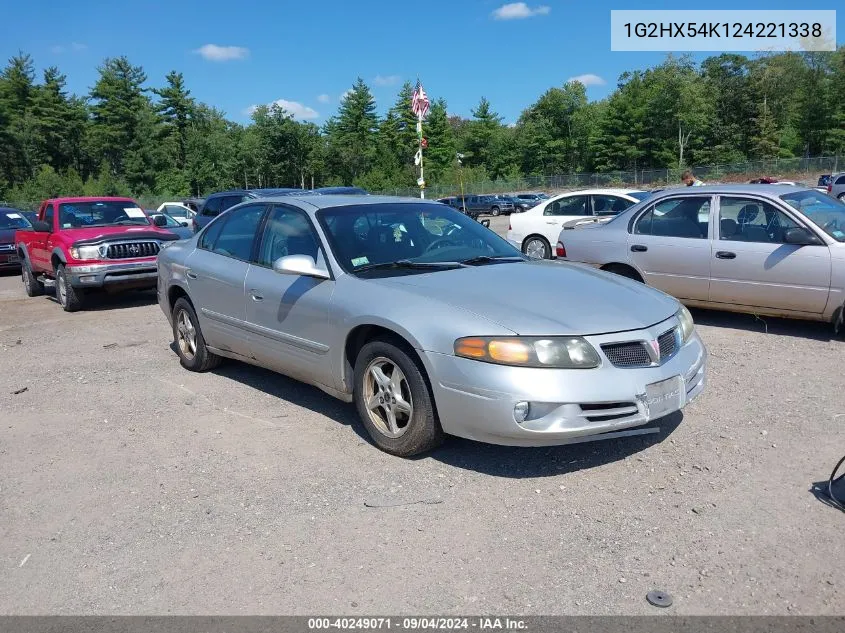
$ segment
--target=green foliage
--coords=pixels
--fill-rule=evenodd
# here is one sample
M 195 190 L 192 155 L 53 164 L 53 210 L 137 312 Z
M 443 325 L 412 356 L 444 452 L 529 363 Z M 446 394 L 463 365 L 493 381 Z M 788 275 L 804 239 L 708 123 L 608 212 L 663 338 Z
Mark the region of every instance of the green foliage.
M 203 194 L 231 187 L 303 187 L 356 184 L 373 191 L 416 193 L 418 136 L 411 106 L 412 83 L 405 83 L 383 116 L 379 116 L 371 90 L 359 77 L 323 128 L 297 120 L 278 105 L 256 107 L 247 126 L 231 122 L 221 111 L 193 99 L 185 77 L 175 69 L 150 87 L 145 71 L 124 57 L 103 60 L 96 82 L 87 95 L 68 95 L 65 76 L 55 67 L 46 68 L 37 79 L 33 58 L 22 52 L 10 58 L 0 72 L 0 198 L 27 205 L 53 195 L 132 195 L 150 200 Z M 621 74 L 615 89 L 605 99 L 589 102 L 584 86 L 576 81 L 548 89 L 524 110 L 514 124 L 506 126 L 489 101 L 482 97 L 469 119 L 448 114 L 446 101 L 435 99 L 423 124 L 425 177 L 429 196 L 459 193 L 462 179 L 467 191 L 493 187 L 497 192 L 529 187 L 532 177 L 571 174 L 555 182 L 570 185 L 624 181 L 620 171 L 664 170 L 671 181 L 684 166 L 721 165 L 706 177 L 724 175 L 726 164 L 765 159 L 779 159 L 845 152 L 845 47 L 833 52 L 767 54 L 751 58 L 735 54 L 716 55 L 697 65 L 688 58 L 669 56 L 655 67 Z M 605 173 L 587 178 L 574 174 Z

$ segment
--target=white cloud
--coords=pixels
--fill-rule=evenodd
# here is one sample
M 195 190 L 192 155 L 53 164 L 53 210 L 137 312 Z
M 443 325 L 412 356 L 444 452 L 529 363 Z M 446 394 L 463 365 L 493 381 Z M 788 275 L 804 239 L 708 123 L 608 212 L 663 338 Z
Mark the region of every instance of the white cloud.
M 494 19 L 499 20 L 504 20 L 523 19 L 541 15 L 546 15 L 550 13 L 551 7 L 544 5 L 540 5 L 533 8 L 529 7 L 525 2 L 517 2 L 503 5 L 492 12 Z
M 378 75 L 373 79 L 375 86 L 390 86 L 397 85 L 401 81 L 401 77 L 397 75 L 388 75 L 386 76 Z
M 247 58 L 249 54 L 249 49 L 238 46 L 220 46 L 213 44 L 207 44 L 193 51 L 193 52 L 200 55 L 206 60 L 218 62 L 234 60 L 242 60 Z
M 598 86 L 605 85 L 606 81 L 600 76 L 593 74 L 581 74 L 583 75 L 574 76 L 567 79 L 566 83 L 574 82 L 578 82 L 586 87 L 593 86 Z
M 316 110 L 299 102 L 282 99 L 278 99 L 265 105 L 269 107 L 276 105 L 282 108 L 288 113 L 292 115 L 295 119 L 300 120 L 317 119 L 320 115 Z M 253 105 L 244 110 L 244 114 L 251 115 L 257 109 L 258 105 Z
M 346 90 L 340 95 L 339 100 L 340 101 L 342 102 L 347 96 L 353 92 L 351 88 Z
M 317 101 L 321 103 L 329 103 L 330 101 L 330 96 L 327 94 L 321 94 L 317 97 Z
M 69 51 L 76 52 L 81 52 L 87 50 L 88 46 L 84 44 L 76 42 L 72 42 L 69 46 L 61 45 L 54 45 L 49 48 L 50 52 L 56 54 L 62 54 Z

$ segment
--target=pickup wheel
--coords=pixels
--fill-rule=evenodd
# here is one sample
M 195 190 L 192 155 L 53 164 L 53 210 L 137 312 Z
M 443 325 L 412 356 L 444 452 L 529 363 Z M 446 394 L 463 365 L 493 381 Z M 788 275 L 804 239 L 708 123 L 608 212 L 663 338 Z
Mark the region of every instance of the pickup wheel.
M 83 307 L 84 295 L 84 291 L 73 287 L 68 280 L 64 264 L 60 264 L 56 270 L 56 297 L 63 310 L 67 312 L 74 312 L 79 310 Z
M 27 259 L 23 258 L 21 265 L 22 279 L 27 296 L 32 297 L 41 296 L 46 292 L 43 284 L 37 280 Z
M 204 340 L 195 311 L 190 302 L 183 297 L 177 300 L 173 309 L 173 330 L 174 338 L 181 365 L 190 371 L 203 372 L 218 366 L 222 361 L 221 357 L 209 351 Z

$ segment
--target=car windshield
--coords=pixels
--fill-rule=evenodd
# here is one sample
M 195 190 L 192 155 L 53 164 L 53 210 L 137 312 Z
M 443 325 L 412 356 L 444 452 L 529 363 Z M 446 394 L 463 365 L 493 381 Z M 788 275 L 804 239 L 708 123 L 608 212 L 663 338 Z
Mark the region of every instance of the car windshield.
M 404 274 L 436 270 L 439 263 L 444 269 L 468 260 L 489 262 L 504 259 L 522 261 L 525 257 L 503 239 L 479 223 L 448 207 L 427 203 L 389 203 L 347 206 L 325 209 L 318 212 L 318 218 L 325 231 L 335 257 L 346 272 L 373 275 Z M 373 268 L 373 265 L 384 265 L 397 262 L 406 264 L 404 268 Z M 416 264 L 419 268 L 407 265 Z
M 629 192 L 627 195 L 640 201 L 644 200 L 652 195 L 650 192 L 638 191 L 636 192 Z
M 845 242 L 845 204 L 822 193 L 811 190 L 797 192 L 784 195 L 780 197 L 791 206 L 802 213 L 834 239 L 840 242 Z
M 133 203 L 128 201 L 84 201 L 59 204 L 59 222 L 61 228 L 78 228 L 129 225 L 149 225 L 150 221 L 142 209 Z
M 4 209 L 0 211 L 0 230 L 21 229 L 26 229 L 31 228 L 29 221 L 23 216 L 22 212 L 12 209 Z

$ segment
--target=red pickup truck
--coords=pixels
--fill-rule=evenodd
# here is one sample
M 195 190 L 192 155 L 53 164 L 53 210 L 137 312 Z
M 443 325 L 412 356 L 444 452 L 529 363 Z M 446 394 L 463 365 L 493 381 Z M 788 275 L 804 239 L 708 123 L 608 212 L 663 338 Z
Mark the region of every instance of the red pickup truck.
M 98 290 L 113 291 L 132 289 L 155 288 L 157 281 L 156 257 L 161 248 L 178 239 L 176 235 L 158 227 L 158 215 L 154 223 L 133 199 L 113 197 L 80 197 L 45 200 L 41 205 L 32 228 L 17 231 L 15 240 L 17 253 L 21 261 L 22 277 L 27 296 L 43 295 L 45 283 L 54 280 L 57 300 L 65 311 L 72 312 L 81 309 L 86 296 Z

